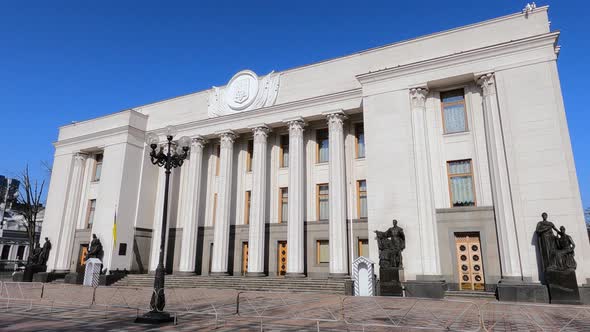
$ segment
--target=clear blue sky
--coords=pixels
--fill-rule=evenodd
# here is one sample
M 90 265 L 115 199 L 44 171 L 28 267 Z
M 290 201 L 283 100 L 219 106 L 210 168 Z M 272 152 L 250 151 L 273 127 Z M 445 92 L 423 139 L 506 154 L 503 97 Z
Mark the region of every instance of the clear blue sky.
M 523 8 L 527 1 L 502 0 L 486 1 L 393 1 L 234 1 L 158 1 L 55 1 L 1 1 L 0 6 L 0 129 L 1 136 L 0 174 L 13 175 L 29 163 L 36 178 L 45 176 L 40 161 L 52 162 L 53 150 L 51 143 L 56 140 L 58 127 L 68 123 L 92 118 L 148 103 L 224 84 L 237 71 L 247 68 L 259 73 L 285 69 L 347 54 L 369 48 L 517 12 Z M 560 40 L 562 48 L 558 63 L 579 181 L 585 206 L 590 206 L 590 171 L 588 89 L 590 44 L 588 40 L 590 1 L 538 1 L 538 5 L 549 4 L 552 29 L 563 31 Z

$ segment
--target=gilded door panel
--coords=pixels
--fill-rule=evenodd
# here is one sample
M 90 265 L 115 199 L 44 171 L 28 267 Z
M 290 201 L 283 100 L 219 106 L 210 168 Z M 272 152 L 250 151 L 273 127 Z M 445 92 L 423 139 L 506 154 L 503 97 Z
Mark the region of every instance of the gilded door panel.
M 286 274 L 287 260 L 287 242 L 285 241 L 279 241 L 278 244 L 278 251 L 277 255 L 278 259 L 278 275 L 282 276 Z
M 458 261 L 459 289 L 462 290 L 472 290 L 481 291 L 485 290 L 485 282 L 484 278 L 482 257 L 480 239 L 478 235 L 463 235 L 459 236 L 456 236 L 456 249 Z
M 248 270 L 248 242 L 243 242 L 242 247 L 242 275 L 246 275 L 246 274 Z
M 85 265 L 87 258 L 88 251 L 89 245 L 87 244 L 81 244 L 80 247 L 78 258 L 78 262 L 76 270 L 79 274 L 80 273 L 84 272 Z

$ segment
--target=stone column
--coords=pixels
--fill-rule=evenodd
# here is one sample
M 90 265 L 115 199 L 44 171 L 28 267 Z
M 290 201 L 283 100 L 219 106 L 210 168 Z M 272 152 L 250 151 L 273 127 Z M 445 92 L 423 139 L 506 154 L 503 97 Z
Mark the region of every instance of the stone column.
M 253 178 L 252 187 L 251 206 L 250 211 L 251 215 L 249 229 L 248 252 L 248 267 L 247 276 L 264 276 L 264 257 L 265 235 L 265 206 L 266 198 L 267 158 L 267 138 L 270 130 L 266 125 L 262 124 L 252 128 L 254 136 L 253 159 Z
M 286 277 L 305 277 L 304 254 L 304 235 L 305 189 L 305 152 L 303 134 L 305 123 L 303 118 L 299 117 L 285 121 L 289 127 L 289 176 L 288 193 L 289 195 L 288 206 L 287 263 L 287 270 Z
M 82 185 L 84 174 L 84 167 L 87 156 L 86 154 L 76 153 L 73 158 L 73 165 L 68 188 L 62 229 L 59 241 L 54 248 L 60 251 L 56 256 L 55 272 L 66 272 L 70 270 L 70 258 L 73 244 L 74 232 L 77 223 L 76 220 L 79 211 Z
M 159 259 L 159 245 L 161 237 L 161 225 L 163 217 L 163 204 L 164 198 L 165 176 L 165 169 L 161 167 L 157 167 L 157 179 L 156 194 L 154 210 L 151 245 L 150 249 L 151 255 L 150 253 L 149 271 L 155 271 L 158 265 Z M 171 183 L 170 187 L 173 187 L 173 177 L 176 171 L 172 170 L 170 181 Z
M 425 103 L 428 92 L 427 88 L 414 88 L 410 90 L 414 151 L 415 173 L 418 210 L 418 218 L 420 234 L 419 238 L 421 251 L 420 255 L 422 263 L 422 271 L 423 275 L 432 276 L 440 276 L 441 272 L 438 247 L 438 242 L 436 216 L 433 194 L 433 189 L 431 173 L 431 166 L 428 142 L 428 134 L 426 122 L 426 114 Z
M 343 277 L 348 275 L 348 264 L 347 222 L 346 207 L 347 197 L 346 193 L 345 154 L 343 123 L 346 118 L 345 114 L 340 111 L 326 114 L 328 120 L 329 130 L 329 229 L 330 264 L 329 265 L 330 277 Z
M 483 93 L 483 108 L 485 125 L 487 149 L 489 162 L 492 185 L 492 193 L 498 238 L 502 272 L 502 276 L 511 279 L 520 279 L 522 275 L 521 262 L 515 223 L 506 157 L 501 118 L 498 104 L 496 91 L 495 78 L 493 73 L 489 73 L 480 77 L 478 84 L 482 87 Z
M 186 219 L 182 221 L 183 227 L 179 268 L 179 272 L 190 274 L 195 273 L 196 250 L 198 230 L 198 223 L 201 183 L 201 176 L 203 153 L 203 148 L 207 141 L 203 137 L 199 136 L 192 140 L 190 152 L 190 157 L 188 165 L 188 183 L 185 200 L 182 201 L 187 205 L 180 208 L 186 211 L 181 215 Z
M 211 275 L 228 275 L 228 258 L 230 215 L 231 202 L 233 147 L 234 142 L 237 136 L 233 131 L 220 132 L 220 170 L 218 178 L 218 201 L 214 231 L 214 240 L 212 262 Z

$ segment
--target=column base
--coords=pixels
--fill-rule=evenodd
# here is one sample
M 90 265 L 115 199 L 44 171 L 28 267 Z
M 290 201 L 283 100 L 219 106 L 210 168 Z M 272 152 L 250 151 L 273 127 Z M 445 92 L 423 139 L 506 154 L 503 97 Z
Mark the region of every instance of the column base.
M 177 271 L 172 273 L 174 274 L 172 275 L 177 276 L 195 276 L 196 274 L 196 272 L 192 271 Z
M 502 278 L 497 285 L 496 296 L 499 301 L 516 302 L 526 302 L 545 303 L 549 303 L 549 294 L 546 286 L 539 283 L 526 282 L 515 278 Z
M 446 292 L 448 288 L 445 280 L 441 276 L 431 275 L 420 275 L 416 276 L 416 280 L 410 280 L 403 282 L 406 297 L 433 298 L 444 298 Z
M 306 275 L 304 273 L 288 272 L 285 275 L 286 278 L 306 278 Z
M 346 279 L 350 278 L 349 274 L 345 273 L 329 273 L 329 274 L 328 278 L 333 279 Z
M 171 316 L 168 312 L 163 312 L 151 311 L 141 316 L 136 317 L 135 322 L 135 323 L 146 324 L 159 324 L 170 323 L 175 321 L 175 318 Z
M 210 271 L 209 276 L 229 276 L 229 273 L 227 272 L 211 272 Z
M 263 272 L 247 272 L 246 275 L 246 277 L 264 277 L 267 275 Z

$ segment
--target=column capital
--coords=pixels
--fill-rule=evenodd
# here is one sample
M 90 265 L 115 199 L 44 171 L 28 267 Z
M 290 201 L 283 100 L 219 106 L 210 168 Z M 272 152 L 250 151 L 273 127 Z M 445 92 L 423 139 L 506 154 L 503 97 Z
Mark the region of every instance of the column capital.
M 496 90 L 495 89 L 495 75 L 492 71 L 492 73 L 488 73 L 483 75 L 477 80 L 477 84 L 480 85 L 483 91 L 484 96 L 488 96 L 494 94 L 495 94 Z
M 233 144 L 238 136 L 234 131 L 230 130 L 226 130 L 224 131 L 217 132 L 218 136 L 219 135 L 221 147 L 226 147 L 229 145 Z
M 75 153 L 74 154 L 74 159 L 77 161 L 85 161 L 87 159 L 88 155 L 87 153 L 77 152 Z
M 425 108 L 425 103 L 427 95 L 429 91 L 428 88 L 424 87 L 416 87 L 410 89 L 410 93 L 411 103 L 412 109 L 420 109 Z
M 335 130 L 341 130 L 343 125 L 344 120 L 348 119 L 347 118 L 346 114 L 341 110 L 336 111 L 328 112 L 322 114 L 327 118 L 330 131 Z
M 293 117 L 295 118 L 290 118 L 283 121 L 283 122 L 288 124 L 289 128 L 289 135 L 292 136 L 302 136 L 306 123 L 302 117 Z
M 254 137 L 254 142 L 259 142 L 261 138 L 262 138 L 265 142 L 269 132 L 271 132 L 271 131 L 270 127 L 265 124 L 259 124 L 257 125 L 252 126 L 248 127 L 252 130 Z
M 208 143 L 208 140 L 204 137 L 199 135 L 197 136 L 192 138 L 191 142 L 191 146 L 197 148 L 197 147 L 202 149 L 204 146 L 204 145 Z

